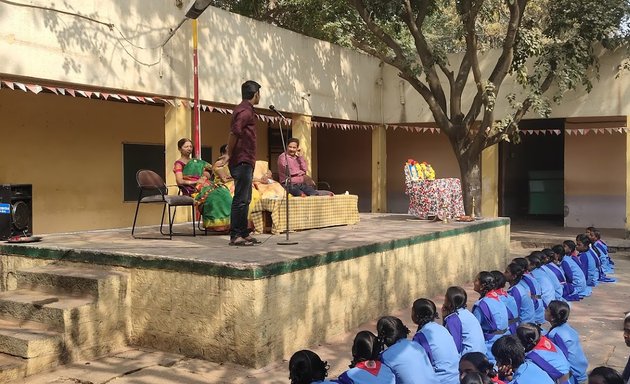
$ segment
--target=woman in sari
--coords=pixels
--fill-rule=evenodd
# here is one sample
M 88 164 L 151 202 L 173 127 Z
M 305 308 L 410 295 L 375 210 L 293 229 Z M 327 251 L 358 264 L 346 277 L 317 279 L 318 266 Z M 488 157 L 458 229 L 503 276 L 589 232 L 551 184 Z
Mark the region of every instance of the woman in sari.
M 230 173 L 227 160 L 227 145 L 225 144 L 220 147 L 220 156 L 214 164 L 213 163 L 212 169 L 214 176 L 213 182 L 217 185 L 223 186 L 229 190 L 231 197 L 233 197 L 234 191 L 234 181 Z M 260 198 L 260 192 L 255 188 L 256 180 L 252 183 L 252 198 L 249 207 L 248 217 L 250 226 L 253 227 L 253 223 L 251 221 L 251 213 L 253 208 Z M 230 203 L 231 205 L 231 198 Z
M 204 228 L 217 232 L 224 232 L 229 230 L 232 198 L 229 190 L 225 185 L 214 182 L 210 180 L 210 174 L 209 170 L 212 170 L 212 165 L 200 159 L 191 158 L 193 148 L 191 140 L 184 138 L 178 141 L 178 148 L 182 156 L 175 162 L 174 169 L 177 183 L 185 194 L 192 196 L 195 200 L 202 218 Z

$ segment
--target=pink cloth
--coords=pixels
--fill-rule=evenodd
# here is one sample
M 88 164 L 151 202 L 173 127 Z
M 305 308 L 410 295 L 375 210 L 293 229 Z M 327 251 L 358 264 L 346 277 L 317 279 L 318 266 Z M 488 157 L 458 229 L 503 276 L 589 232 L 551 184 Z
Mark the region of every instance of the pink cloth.
M 289 173 L 291 176 L 291 183 L 296 184 L 300 184 L 304 183 L 304 176 L 306 175 L 308 167 L 306 160 L 301 156 L 291 156 L 289 155 L 285 156 L 286 152 L 283 152 L 278 158 L 277 166 L 278 165 L 279 182 L 284 184 L 286 177 L 286 165 L 288 159 L 289 169 Z

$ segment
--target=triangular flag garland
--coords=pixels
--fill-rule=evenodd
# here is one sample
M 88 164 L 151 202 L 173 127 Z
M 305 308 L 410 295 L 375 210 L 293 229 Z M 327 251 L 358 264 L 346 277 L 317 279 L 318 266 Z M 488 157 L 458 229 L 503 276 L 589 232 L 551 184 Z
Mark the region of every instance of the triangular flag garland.
M 81 96 L 85 98 L 94 98 L 106 100 L 112 99 L 119 101 L 132 102 L 147 104 L 167 104 L 173 106 L 177 105 L 176 100 L 159 97 L 128 95 L 117 93 L 108 93 L 96 91 L 91 91 L 18 82 L 0 79 L 0 88 L 5 88 L 38 94 L 45 90 L 56 95 L 70 96 L 74 97 Z M 318 128 L 349 130 L 372 130 L 380 125 L 375 124 L 355 123 L 339 123 L 312 121 L 311 126 Z M 606 128 L 573 128 L 564 130 L 567 135 L 586 135 L 590 133 L 597 134 L 603 134 L 626 133 L 630 132 L 629 127 L 608 127 Z M 436 127 L 423 127 L 399 124 L 386 124 L 385 129 L 402 129 L 408 132 L 440 134 L 441 130 Z M 529 129 L 518 131 L 523 135 L 562 135 L 562 129 Z M 259 120 L 270 123 L 276 123 L 283 122 L 289 124 L 293 123 L 291 118 L 283 119 L 278 116 L 256 114 Z M 232 109 L 200 104 L 200 109 L 205 112 L 216 112 L 224 114 L 233 114 Z M 189 100 L 188 104 L 190 108 L 194 108 L 194 102 Z

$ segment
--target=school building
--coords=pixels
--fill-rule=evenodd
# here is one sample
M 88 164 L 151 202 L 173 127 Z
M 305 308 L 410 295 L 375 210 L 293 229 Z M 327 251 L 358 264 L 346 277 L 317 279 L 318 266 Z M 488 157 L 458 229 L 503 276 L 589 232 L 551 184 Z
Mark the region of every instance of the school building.
M 105 0 L 97 2 L 69 0 L 61 4 L 34 6 L 33 2 L 20 6 L 0 2 L 0 129 L 2 140 L 0 155 L 0 184 L 33 184 L 32 209 L 36 234 L 131 227 L 136 199 L 135 170 L 149 167 L 166 177 L 167 184 L 175 184 L 171 166 L 179 156 L 176 140 L 192 136 L 193 63 L 192 24 L 189 20 L 176 29 L 185 16 L 180 1 Z M 251 78 L 263 85 L 258 126 L 258 157 L 274 166 L 278 154 L 282 152 L 279 129 L 288 129 L 291 135 L 299 138 L 315 179 L 329 182 L 334 192 L 358 194 L 360 212 L 406 212 L 408 200 L 404 193 L 403 165 L 408 158 L 431 163 L 440 177 L 460 177 L 459 168 L 447 138 L 434 127 L 428 107 L 416 92 L 397 76 L 396 70 L 367 55 L 304 36 L 211 7 L 198 18 L 199 92 L 201 103 L 201 139 L 203 158 L 216 159 L 219 147 L 227 141 L 232 108 L 240 102 L 240 83 Z M 544 217 L 571 227 L 629 228 L 630 203 L 628 199 L 630 152 L 626 117 L 630 115 L 629 74 L 617 76 L 621 55 L 602 56 L 601 77 L 589 95 L 582 91 L 567 94 L 548 120 L 530 114 L 521 124 L 522 144 L 502 143 L 483 152 L 483 216 Z M 161 208 L 147 207 L 140 219 L 139 225 L 157 224 Z M 291 119 L 283 122 L 266 107 L 272 103 Z M 484 71 L 491 71 L 492 53 L 482 60 Z M 501 87 L 504 94 L 516 86 L 509 82 Z M 509 109 L 500 96 L 497 111 Z

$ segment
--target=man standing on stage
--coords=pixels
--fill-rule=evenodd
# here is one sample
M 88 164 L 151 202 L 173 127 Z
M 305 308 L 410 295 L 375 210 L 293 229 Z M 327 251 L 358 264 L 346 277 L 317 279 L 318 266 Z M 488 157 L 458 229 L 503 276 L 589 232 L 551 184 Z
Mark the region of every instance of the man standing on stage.
M 252 188 L 253 174 L 256 158 L 256 125 L 254 107 L 260 100 L 260 84 L 250 80 L 241 85 L 242 101 L 234 110 L 232 118 L 228 145 L 229 169 L 235 183 L 234 194 L 231 209 L 230 245 L 250 246 L 261 242 L 251 236 L 248 228 L 248 211 L 252 196 Z
M 319 194 L 313 186 L 312 180 L 307 174 L 308 166 L 306 161 L 302 155 L 299 146 L 299 140 L 296 138 L 290 138 L 287 144 L 287 151 L 278 157 L 278 170 L 280 183 L 294 196 L 301 196 L 303 195 L 310 196 Z M 288 164 L 288 172 L 290 176 L 290 182 L 287 189 L 286 181 L 287 175 L 287 162 Z

